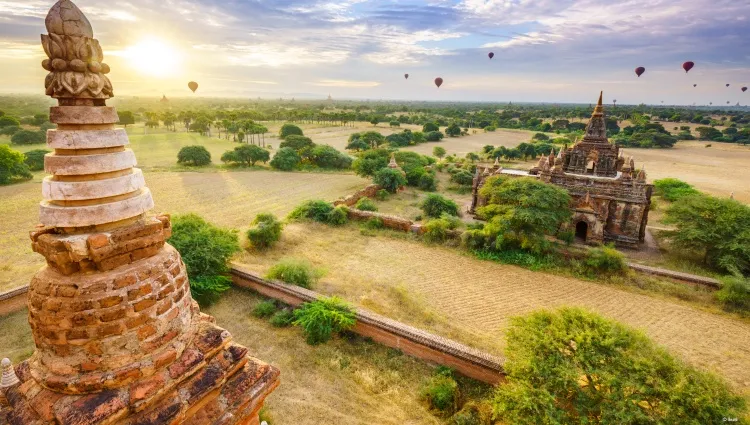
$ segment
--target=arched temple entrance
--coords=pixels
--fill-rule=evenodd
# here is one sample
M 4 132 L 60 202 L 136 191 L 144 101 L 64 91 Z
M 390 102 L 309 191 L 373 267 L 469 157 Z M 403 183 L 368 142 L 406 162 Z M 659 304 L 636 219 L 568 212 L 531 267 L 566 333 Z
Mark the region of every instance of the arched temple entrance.
M 589 224 L 584 221 L 579 221 L 576 225 L 575 236 L 576 240 L 583 241 L 581 242 L 586 242 L 587 238 L 588 229 L 588 225 Z

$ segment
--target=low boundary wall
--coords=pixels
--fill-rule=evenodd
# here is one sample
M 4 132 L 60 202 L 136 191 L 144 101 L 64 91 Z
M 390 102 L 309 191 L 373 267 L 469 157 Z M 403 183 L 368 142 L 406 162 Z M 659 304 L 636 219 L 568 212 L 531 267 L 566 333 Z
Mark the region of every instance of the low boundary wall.
M 21 287 L 0 294 L 0 316 L 2 316 L 21 310 L 27 306 L 26 301 L 26 295 L 29 289 L 29 285 Z
M 375 184 L 371 184 L 353 194 L 337 200 L 333 202 L 334 206 L 344 205 L 348 207 L 354 206 L 361 198 L 365 197 L 374 198 L 379 190 L 381 189 L 381 186 Z
M 627 266 L 633 270 L 643 273 L 672 278 L 681 281 L 698 284 L 717 289 L 720 289 L 722 285 L 720 281 L 712 278 L 685 273 L 671 270 L 653 267 L 635 263 L 627 263 Z
M 409 355 L 431 362 L 447 366 L 466 376 L 491 384 L 496 384 L 502 381 L 504 376 L 503 367 L 504 360 L 456 342 L 387 318 L 364 309 L 358 308 L 356 312 L 357 323 L 353 331 L 389 347 L 396 348 Z M 235 267 L 231 271 L 235 285 L 252 289 L 265 296 L 276 299 L 293 306 L 318 299 L 323 296 L 310 290 L 276 281 L 265 280 L 253 273 Z

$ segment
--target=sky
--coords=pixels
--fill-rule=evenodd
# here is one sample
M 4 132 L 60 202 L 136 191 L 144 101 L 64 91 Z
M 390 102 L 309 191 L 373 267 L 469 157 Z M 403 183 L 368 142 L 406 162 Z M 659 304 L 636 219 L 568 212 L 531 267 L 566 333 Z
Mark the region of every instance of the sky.
M 750 0 L 343 0 L 339 1 L 267 0 L 77 0 L 77 4 L 88 17 L 103 48 L 116 96 L 320 98 L 447 101 L 594 102 L 603 89 L 606 103 L 697 104 L 750 104 L 750 91 L 742 93 L 739 88 L 750 85 Z M 54 1 L 26 0 L 0 0 L 0 93 L 43 93 L 44 71 L 40 64 L 45 57 L 39 35 L 46 32 L 43 20 Z M 687 75 L 680 67 L 688 59 L 697 65 Z M 192 79 L 201 85 L 194 95 L 186 86 Z M 637 79 L 633 68 L 644 66 L 647 72 Z M 432 83 L 437 76 L 445 80 L 440 90 Z

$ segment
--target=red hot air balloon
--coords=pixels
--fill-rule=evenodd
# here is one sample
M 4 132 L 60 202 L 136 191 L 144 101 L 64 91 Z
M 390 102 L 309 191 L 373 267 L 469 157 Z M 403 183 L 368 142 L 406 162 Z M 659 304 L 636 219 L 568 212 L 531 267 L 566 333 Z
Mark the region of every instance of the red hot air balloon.
M 435 79 L 434 82 L 437 87 L 440 88 L 440 87 L 443 83 L 443 79 L 439 77 Z
M 488 56 L 490 60 L 491 59 L 493 58 L 495 54 L 493 52 L 489 52 Z
M 697 87 L 697 84 L 694 84 L 693 87 Z
M 409 74 L 407 73 L 408 74 L 404 74 L 404 78 L 407 79 L 409 78 Z
M 694 62 L 690 61 L 688 61 L 683 63 L 682 67 L 685 71 L 686 73 L 690 71 L 694 66 L 695 65 Z
M 643 67 L 637 67 L 635 70 L 636 75 L 639 77 L 644 73 L 646 69 Z
M 194 94 L 197 89 L 198 89 L 198 83 L 192 81 L 188 83 L 188 87 L 191 89 Z
M 728 83 L 727 82 L 726 87 L 729 87 L 731 85 Z
M 746 92 L 748 88 L 746 87 L 742 87 L 741 90 L 742 92 Z

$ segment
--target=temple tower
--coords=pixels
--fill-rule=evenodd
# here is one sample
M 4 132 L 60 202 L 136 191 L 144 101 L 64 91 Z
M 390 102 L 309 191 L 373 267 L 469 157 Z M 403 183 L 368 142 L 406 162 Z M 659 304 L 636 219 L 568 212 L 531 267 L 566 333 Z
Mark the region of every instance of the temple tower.
M 179 253 L 166 242 L 171 234 L 170 217 L 149 215 L 153 201 L 123 129 L 116 129 L 117 112 L 105 103 L 114 93 L 100 46 L 86 17 L 70 0 L 59 0 L 51 9 L 45 21 L 48 33 L 41 38 L 47 58 L 42 65 L 49 73 L 45 80 L 46 94 L 58 100 L 58 106 L 50 108 L 50 120 L 59 126 L 47 133 L 47 144 L 55 151 L 45 157 L 45 170 L 52 175 L 43 180 L 39 228 L 31 232 L 32 250 L 44 256 L 48 264 L 32 278 L 28 295 L 29 320 L 36 347 L 33 356 L 13 369 L 20 381 L 2 388 L 7 404 L 0 412 L 0 423 L 82 425 L 109 424 L 254 424 L 264 399 L 278 384 L 278 370 L 247 355 L 247 349 L 233 343 L 228 332 L 216 326 L 212 318 L 201 313 L 191 296 L 188 277 Z

